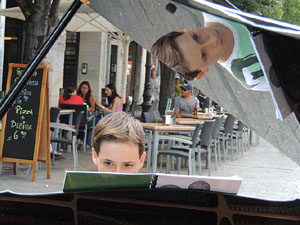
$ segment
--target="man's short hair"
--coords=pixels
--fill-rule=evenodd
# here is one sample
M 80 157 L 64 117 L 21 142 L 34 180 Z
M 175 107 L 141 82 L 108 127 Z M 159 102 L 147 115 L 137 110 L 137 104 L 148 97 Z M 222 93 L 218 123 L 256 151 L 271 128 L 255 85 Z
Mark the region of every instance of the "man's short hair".
M 139 121 L 135 119 L 131 116 L 123 112 L 114 112 L 104 117 L 100 120 L 96 126 L 94 131 L 93 146 L 98 156 L 100 151 L 100 147 L 102 142 L 107 141 L 126 143 L 130 143 L 138 145 L 139 151 L 139 158 L 145 150 L 145 135 L 142 127 Z
M 188 71 L 187 67 L 185 63 L 185 60 L 182 54 L 179 50 L 177 43 L 175 42 L 176 38 L 183 34 L 183 32 L 170 32 L 159 39 L 153 44 L 151 49 L 151 53 L 157 56 L 159 60 L 160 60 L 170 68 L 176 72 L 187 80 L 192 80 L 202 71 L 191 71 L 193 72 Z

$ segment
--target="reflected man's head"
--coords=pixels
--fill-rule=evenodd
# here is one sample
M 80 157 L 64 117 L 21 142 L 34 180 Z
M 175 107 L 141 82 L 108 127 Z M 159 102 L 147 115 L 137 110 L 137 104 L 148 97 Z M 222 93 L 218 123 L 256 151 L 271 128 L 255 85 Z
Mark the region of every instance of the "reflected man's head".
M 98 171 L 103 172 L 135 173 L 142 168 L 146 156 L 145 149 L 145 138 L 143 129 L 139 121 L 123 112 L 115 112 L 106 116 L 99 121 L 95 129 L 93 143 L 94 146 L 92 156 L 94 164 L 98 167 Z
M 181 87 L 182 98 L 183 97 L 187 97 L 191 96 L 192 90 L 192 86 L 189 84 L 183 84 Z
M 209 71 L 209 66 L 218 61 L 224 61 L 229 53 L 228 46 L 229 35 L 228 30 L 222 25 L 214 23 L 210 26 L 198 29 L 175 32 L 171 32 L 165 35 L 155 42 L 151 49 L 152 53 L 157 56 L 160 60 L 176 72 L 188 80 L 199 79 L 205 75 Z

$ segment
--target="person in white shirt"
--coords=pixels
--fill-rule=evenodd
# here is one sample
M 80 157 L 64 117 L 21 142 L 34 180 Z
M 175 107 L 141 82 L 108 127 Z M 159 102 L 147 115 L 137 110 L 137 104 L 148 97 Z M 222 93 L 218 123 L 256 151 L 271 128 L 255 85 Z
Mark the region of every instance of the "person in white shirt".
M 160 84 L 160 80 L 158 76 L 157 78 L 157 70 L 154 68 L 152 68 L 151 73 L 151 91 L 152 95 L 151 100 L 154 101 L 158 101 L 159 99 Z

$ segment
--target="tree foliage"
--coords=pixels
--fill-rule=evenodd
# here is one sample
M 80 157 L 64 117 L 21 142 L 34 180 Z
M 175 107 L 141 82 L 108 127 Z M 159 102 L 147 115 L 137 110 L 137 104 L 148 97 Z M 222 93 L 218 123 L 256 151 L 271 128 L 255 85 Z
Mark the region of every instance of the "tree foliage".
M 284 0 L 284 4 L 283 5 L 284 11 L 283 15 L 281 19 L 284 21 L 290 22 L 296 24 L 300 24 L 300 0 Z
M 300 24 L 300 0 L 231 0 L 232 3 L 240 9 L 244 11 L 256 14 L 275 19 L 285 21 L 290 23 L 299 24 Z
M 16 0 L 17 3 L 25 17 L 25 45 L 23 61 L 27 63 L 33 58 L 47 38 L 52 30 L 56 25 L 58 21 L 58 13 L 57 13 L 60 1 L 61 0 Z

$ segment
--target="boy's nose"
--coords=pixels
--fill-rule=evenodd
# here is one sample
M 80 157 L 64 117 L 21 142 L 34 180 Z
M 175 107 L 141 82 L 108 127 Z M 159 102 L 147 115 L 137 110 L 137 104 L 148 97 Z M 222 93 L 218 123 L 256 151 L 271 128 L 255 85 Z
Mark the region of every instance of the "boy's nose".
M 201 44 L 202 46 L 203 47 L 210 48 L 214 48 L 218 45 L 217 44 L 218 39 L 216 35 L 212 35 L 208 36 L 206 40 Z
M 118 173 L 122 173 L 122 168 L 117 166 L 115 171 L 114 172 Z

